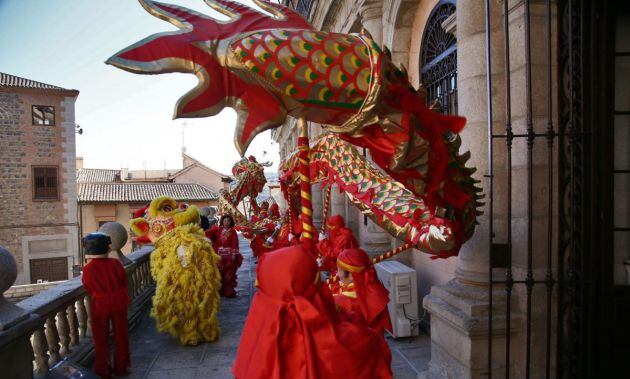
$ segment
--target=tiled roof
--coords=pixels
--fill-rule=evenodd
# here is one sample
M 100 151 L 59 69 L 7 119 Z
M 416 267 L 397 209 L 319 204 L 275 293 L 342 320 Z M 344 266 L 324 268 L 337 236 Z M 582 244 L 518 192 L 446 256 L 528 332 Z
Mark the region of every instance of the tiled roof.
M 155 198 L 161 196 L 168 196 L 173 198 L 178 201 L 203 201 L 216 200 L 218 197 L 216 193 L 204 186 L 198 184 L 186 183 L 78 183 L 78 199 L 79 203 L 144 203 L 149 202 Z
M 45 89 L 54 90 L 71 91 L 60 87 L 36 81 L 12 75 L 0 72 L 0 88 L 7 87 L 29 88 L 34 89 Z
M 102 169 L 88 169 L 84 168 L 77 170 L 77 183 L 99 183 L 120 181 L 120 170 Z

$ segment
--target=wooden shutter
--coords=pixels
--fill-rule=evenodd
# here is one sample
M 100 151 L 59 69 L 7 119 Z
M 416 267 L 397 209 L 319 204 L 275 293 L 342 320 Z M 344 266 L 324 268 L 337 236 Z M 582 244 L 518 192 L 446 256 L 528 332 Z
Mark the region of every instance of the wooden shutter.
M 33 177 L 34 199 L 42 200 L 51 199 L 58 199 L 59 190 L 58 189 L 58 167 L 33 167 Z
M 42 280 L 51 282 L 54 281 L 68 280 L 68 274 L 67 257 L 59 257 L 61 258 L 56 258 L 34 259 L 30 260 L 31 283 L 37 283 L 38 280 Z

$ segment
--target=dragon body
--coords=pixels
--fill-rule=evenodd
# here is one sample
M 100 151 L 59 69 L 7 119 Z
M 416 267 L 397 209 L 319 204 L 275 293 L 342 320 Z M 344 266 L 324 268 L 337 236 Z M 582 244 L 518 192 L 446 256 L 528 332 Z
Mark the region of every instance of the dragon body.
M 352 145 L 369 149 L 371 160 L 383 173 L 383 181 L 389 180 L 398 189 L 407 191 L 409 203 L 398 208 L 386 208 L 391 217 L 379 216 L 375 209 L 387 203 L 364 205 L 374 210 L 375 220 L 380 224 L 392 218 L 413 220 L 404 233 L 429 253 L 453 255 L 474 229 L 479 194 L 471 177 L 473 170 L 465 167 L 466 156 L 457 153 L 457 134 L 465 126 L 465 118 L 436 114 L 425 106 L 424 100 L 410 84 L 405 70 L 394 66 L 389 51 L 380 49 L 368 34 L 347 34 L 316 31 L 296 12 L 285 6 L 258 0 L 252 0 L 270 16 L 242 4 L 227 0 L 204 0 L 208 5 L 228 17 L 229 21 L 222 21 L 183 7 L 146 0 L 139 1 L 149 13 L 176 26 L 180 31 L 153 35 L 117 53 L 106 62 L 135 73 L 148 74 L 183 72 L 195 74 L 199 80 L 198 85 L 181 98 L 176 105 L 175 117 L 202 117 L 214 115 L 227 106 L 234 108 L 238 115 L 235 144 L 242 156 L 254 137 L 262 131 L 280 126 L 290 116 L 318 123 L 339 137 L 334 145 L 354 156 Z M 333 156 L 322 154 L 319 165 L 326 166 L 329 177 L 345 177 Z M 385 195 L 374 193 L 371 202 Z M 413 209 L 411 216 L 401 210 Z M 356 159 L 354 164 L 369 164 Z

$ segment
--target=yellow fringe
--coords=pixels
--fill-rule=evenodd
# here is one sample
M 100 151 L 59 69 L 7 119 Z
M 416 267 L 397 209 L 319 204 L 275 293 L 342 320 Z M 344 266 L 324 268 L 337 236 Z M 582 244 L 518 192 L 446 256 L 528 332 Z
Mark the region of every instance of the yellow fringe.
M 185 345 L 196 345 L 202 342 L 215 340 L 219 337 L 220 329 L 217 317 L 220 304 L 220 274 L 217 266 L 219 258 L 204 235 L 202 229 L 193 223 L 176 228 L 155 242 L 155 250 L 151 255 L 151 273 L 157 284 L 151 315 L 157 321 L 157 331 L 169 333 Z M 178 252 L 179 245 L 183 247 L 186 265 L 184 268 Z

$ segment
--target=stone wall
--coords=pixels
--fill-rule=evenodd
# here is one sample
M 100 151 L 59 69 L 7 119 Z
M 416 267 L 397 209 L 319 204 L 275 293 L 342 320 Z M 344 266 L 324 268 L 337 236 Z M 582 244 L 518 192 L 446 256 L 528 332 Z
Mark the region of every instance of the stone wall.
M 13 286 L 8 290 L 4 293 L 4 297 L 8 299 L 12 302 L 16 302 L 32 296 L 36 295 L 61 283 L 61 280 L 56 282 L 51 282 L 31 284 Z
M 3 216 L 0 220 L 0 245 L 6 246 L 15 256 L 19 270 L 17 284 L 30 283 L 28 258 L 48 258 L 54 256 L 68 256 L 69 275 L 77 253 L 76 193 L 74 105 L 75 97 L 67 97 L 67 93 L 59 91 L 41 91 L 18 89 L 10 92 L 4 90 L 0 92 L 0 159 L 3 163 L 0 168 L 0 204 L 3 210 Z M 45 165 L 58 167 L 59 199 L 50 201 L 33 201 L 33 187 L 32 166 Z M 29 242 L 34 240 L 47 241 L 41 237 L 47 235 L 54 236 L 52 245 L 57 244 L 60 238 L 68 242 L 68 249 L 62 253 L 52 251 L 46 253 L 44 248 L 38 249 L 43 254 L 29 255 Z M 55 107 L 55 125 L 32 125 L 32 105 L 49 105 Z

